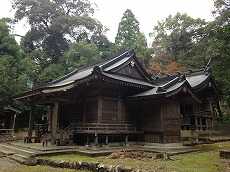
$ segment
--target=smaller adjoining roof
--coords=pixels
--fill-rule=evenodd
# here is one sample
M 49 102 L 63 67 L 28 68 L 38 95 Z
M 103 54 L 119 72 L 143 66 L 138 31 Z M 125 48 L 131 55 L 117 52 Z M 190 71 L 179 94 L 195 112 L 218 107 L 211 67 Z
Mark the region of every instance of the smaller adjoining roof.
M 3 112 L 13 112 L 17 114 L 21 114 L 21 111 L 17 109 L 13 108 L 9 106 L 5 106 L 7 107 L 3 107 Z
M 193 97 L 199 102 L 200 102 L 200 98 L 197 94 L 197 92 L 208 86 L 209 86 L 210 82 L 212 86 L 219 96 L 221 96 L 221 92 L 217 86 L 216 85 L 212 77 L 211 71 L 211 67 L 205 67 L 205 68 L 197 70 L 192 71 L 191 69 L 187 72 L 182 73 L 178 72 L 177 74 L 172 75 L 168 75 L 160 78 L 158 77 L 152 78 L 154 79 L 150 82 L 153 84 L 154 88 L 151 89 L 138 94 L 133 95 L 128 98 L 129 99 L 133 99 L 153 97 L 162 96 L 168 97 L 178 92 L 178 90 L 184 86 L 186 86 L 192 96 Z
M 181 91 L 188 92 L 188 94 L 190 94 L 195 101 L 200 102 L 202 102 L 201 101 L 198 95 L 194 92 L 192 88 L 188 82 L 185 77 L 185 75 L 181 75 L 167 82 L 162 83 L 157 85 L 153 88 L 144 92 L 130 96 L 128 99 L 129 100 L 142 99 L 150 98 L 163 97 L 170 97 L 176 94 Z M 186 90 L 181 90 L 184 89 Z
M 150 82 L 154 85 L 156 85 L 166 83 L 181 75 L 184 75 L 191 86 L 196 91 L 198 91 L 205 87 L 210 82 L 214 82 L 214 84 L 217 90 L 220 94 L 220 95 L 222 94 L 220 90 L 217 86 L 212 76 L 212 72 L 210 67 L 207 66 L 201 69 L 194 70 L 190 70 L 187 72 L 182 72 L 184 73 L 178 72 L 177 73 L 177 74 L 172 75 L 168 75 L 160 78 L 158 77 L 152 78 L 154 79 Z

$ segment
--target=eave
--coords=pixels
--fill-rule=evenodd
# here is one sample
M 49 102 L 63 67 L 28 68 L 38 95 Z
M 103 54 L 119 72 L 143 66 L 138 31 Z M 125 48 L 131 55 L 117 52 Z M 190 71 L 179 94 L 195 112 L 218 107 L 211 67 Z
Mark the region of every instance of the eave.
M 117 78 L 115 78 L 115 75 L 112 75 L 104 73 L 101 70 L 100 72 L 100 67 L 98 67 L 96 66 L 91 74 L 81 79 L 75 81 L 71 83 L 65 84 L 67 85 L 53 86 L 51 85 L 47 87 L 41 87 L 37 89 L 23 93 L 13 97 L 13 100 L 17 100 L 24 99 L 30 97 L 36 96 L 44 94 L 48 94 L 62 92 L 73 88 L 78 86 L 79 85 L 90 81 L 94 79 L 97 79 L 108 82 L 125 86 L 138 88 L 143 89 L 145 90 L 153 87 L 152 85 L 146 82 L 140 81 L 138 81 L 144 84 L 138 84 L 138 82 L 137 80 L 133 80 L 133 82 L 131 82 L 125 81 L 125 77 L 117 76 Z M 131 80 L 133 79 L 128 78 Z
M 126 99 L 127 101 L 144 100 L 153 99 L 166 98 L 170 99 L 174 97 L 177 101 L 182 101 L 180 102 L 184 101 L 179 99 L 181 98 L 177 98 L 175 97 L 180 97 L 180 96 L 187 92 L 187 93 L 191 96 L 186 98 L 191 100 L 188 101 L 192 102 L 196 102 L 200 103 L 202 102 L 200 98 L 193 89 L 190 85 L 187 80 L 181 81 L 186 78 L 182 77 L 177 77 L 179 78 L 175 78 L 171 81 L 165 84 L 142 93 L 132 96 L 131 96 Z

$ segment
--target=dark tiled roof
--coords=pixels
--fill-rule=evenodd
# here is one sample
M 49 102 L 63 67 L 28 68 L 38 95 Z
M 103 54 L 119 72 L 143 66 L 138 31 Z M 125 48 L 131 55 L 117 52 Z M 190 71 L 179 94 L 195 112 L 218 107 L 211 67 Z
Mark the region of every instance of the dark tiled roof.
M 108 58 L 100 61 L 96 63 L 94 63 L 90 65 L 84 66 L 65 76 L 59 79 L 49 83 L 48 84 L 43 86 L 45 88 L 59 87 L 62 86 L 73 83 L 90 75 L 94 71 L 95 67 L 98 67 L 102 69 L 103 75 L 119 80 L 130 82 L 131 82 L 134 84 L 142 84 L 146 86 L 151 86 L 152 88 L 152 85 L 146 82 L 140 81 L 136 79 L 131 79 L 133 78 L 126 77 L 119 75 L 114 75 L 107 73 L 106 72 L 113 68 L 114 68 L 122 64 L 129 59 L 135 54 L 134 49 L 132 49 L 116 57 L 112 58 Z
M 104 67 L 105 66 L 109 66 L 109 64 L 113 64 L 120 60 L 124 58 L 130 57 L 131 56 L 129 55 L 134 53 L 134 49 L 132 49 L 130 50 L 125 52 L 119 55 L 119 56 L 102 59 L 93 63 L 83 66 L 78 68 L 72 72 L 58 79 L 43 85 L 39 87 L 34 88 L 34 89 L 50 87 L 62 86 L 63 85 L 72 83 L 89 75 L 93 72 L 93 68 L 96 66 Z
M 21 111 L 10 106 L 7 106 L 3 107 L 3 112 L 10 112 L 8 111 L 13 112 L 19 114 L 21 114 Z
M 131 96 L 132 97 L 140 97 L 147 96 L 162 95 L 167 94 L 176 90 L 186 84 L 190 89 L 194 89 L 196 91 L 208 84 L 209 80 L 213 80 L 211 74 L 211 69 L 208 67 L 201 69 L 180 73 L 179 72 L 173 75 L 168 75 L 163 77 L 157 78 L 159 77 L 152 78 L 149 76 L 140 63 L 136 58 L 134 48 L 115 57 L 103 59 L 94 63 L 81 67 L 70 73 L 54 81 L 33 89 L 32 91 L 29 91 L 14 97 L 17 99 L 28 97 L 43 93 L 55 92 L 59 91 L 73 88 L 75 83 L 82 82 L 86 79 L 94 75 L 99 75 L 111 80 L 111 79 L 117 82 L 125 83 L 130 86 L 142 87 L 150 90 Z M 129 76 L 124 75 L 111 72 L 118 67 L 124 64 L 129 63 L 130 58 L 134 58 L 139 68 L 137 69 L 141 72 L 145 79 L 143 80 Z
M 177 77 L 173 79 L 166 83 L 154 85 L 155 87 L 151 89 L 141 93 L 135 95 L 129 96 L 132 97 L 142 97 L 146 96 L 163 95 L 169 93 L 181 87 L 186 81 L 185 79 L 180 79 L 180 77 Z
M 26 97 L 33 96 L 37 94 L 44 93 L 59 91 L 63 88 L 63 90 L 73 88 L 75 82 L 77 82 L 89 77 L 100 70 L 100 74 L 115 80 L 123 82 L 132 83 L 131 85 L 137 85 L 145 87 L 154 87 L 149 82 L 145 82 L 141 80 L 126 76 L 122 76 L 121 74 L 112 74 L 108 71 L 110 70 L 120 65 L 121 65 L 129 59 L 131 58 L 135 58 L 135 54 L 134 50 L 136 49 L 132 49 L 130 50 L 125 52 L 115 57 L 111 58 L 106 58 L 94 63 L 84 66 L 83 66 L 68 74 L 58 79 L 48 83 L 32 89 L 32 90 L 21 94 L 17 96 L 14 96 L 14 99 L 24 98 Z M 140 69 L 145 76 L 148 80 L 151 80 L 151 78 L 144 69 L 139 62 Z
M 159 77 L 153 78 L 153 80 L 151 82 L 153 85 L 155 87 L 147 91 L 134 95 L 130 96 L 130 98 L 137 97 L 151 96 L 162 95 L 167 94 L 178 89 L 180 87 L 186 82 L 194 91 L 198 91 L 199 89 L 205 87 L 212 79 L 213 81 L 211 74 L 211 69 L 208 67 L 205 68 L 196 70 L 193 70 L 195 71 L 189 70 L 188 72 L 173 74 L 175 75 L 170 75 L 158 78 Z

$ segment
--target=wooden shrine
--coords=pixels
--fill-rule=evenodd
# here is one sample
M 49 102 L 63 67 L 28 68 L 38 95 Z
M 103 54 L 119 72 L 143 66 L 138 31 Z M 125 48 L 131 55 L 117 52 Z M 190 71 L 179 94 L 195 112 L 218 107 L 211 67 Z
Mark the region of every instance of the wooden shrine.
M 22 112 L 14 108 L 10 107 L 5 107 L 2 109 L 2 113 L 0 115 L 0 134 L 14 134 L 15 123 L 16 117 L 18 114 L 22 114 L 20 113 Z
M 30 102 L 31 106 L 28 137 L 24 140 L 27 142 L 34 138 L 39 142 L 43 142 L 43 145 L 53 145 L 57 144 L 62 145 L 74 142 L 75 144 L 84 145 L 107 146 L 112 143 L 119 143 L 125 145 L 132 143 L 177 143 L 181 142 L 181 129 L 199 130 L 210 129 L 207 121 L 212 119 L 212 112 L 210 104 L 210 99 L 217 99 L 221 96 L 220 92 L 211 76 L 211 71 L 209 67 L 204 68 L 196 71 L 190 71 L 186 73 L 178 73 L 175 75 L 158 78 L 152 78 L 144 69 L 138 60 L 133 48 L 115 57 L 103 59 L 97 62 L 79 68 L 67 75 L 54 81 L 33 89 L 30 91 L 15 96 L 13 100 L 19 100 L 24 99 Z M 39 126 L 34 124 L 34 111 L 37 105 L 44 105 L 50 107 L 50 111 L 47 125 Z M 36 132 L 35 136 L 31 135 L 34 128 Z

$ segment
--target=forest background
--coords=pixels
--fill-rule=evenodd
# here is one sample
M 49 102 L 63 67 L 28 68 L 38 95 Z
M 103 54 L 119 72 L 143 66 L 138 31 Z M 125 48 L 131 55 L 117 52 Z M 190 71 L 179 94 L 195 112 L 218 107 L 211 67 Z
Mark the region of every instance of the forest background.
M 229 0 L 214 0 L 213 14 L 214 20 L 209 22 L 199 18 L 193 18 L 184 13 L 178 13 L 174 16 L 170 15 L 164 20 L 158 22 L 153 28 L 151 34 L 152 41 L 151 46 L 147 46 L 147 41 L 145 36 L 140 30 L 140 23 L 130 9 L 125 10 L 118 26 L 115 42 L 110 42 L 106 36 L 107 28 L 99 21 L 93 17 L 95 6 L 90 1 L 84 0 L 12 0 L 12 8 L 16 10 L 13 18 L 0 18 L 0 107 L 6 106 L 10 106 L 21 109 L 24 114 L 28 114 L 29 106 L 24 103 L 16 102 L 12 101 L 12 96 L 29 90 L 37 86 L 56 79 L 72 71 L 77 67 L 88 64 L 96 60 L 114 56 L 123 52 L 131 48 L 137 47 L 136 52 L 137 56 L 142 64 L 149 74 L 153 76 L 171 74 L 179 71 L 181 72 L 191 69 L 201 68 L 206 65 L 210 65 L 214 76 L 219 86 L 223 92 L 222 106 L 224 117 L 220 113 L 220 118 L 228 118 L 228 110 L 230 106 L 230 24 L 230 4 Z M 30 28 L 27 32 L 21 39 L 20 44 L 16 43 L 15 36 L 10 33 L 14 24 L 25 19 Z M 38 108 L 37 113 L 42 115 L 44 108 Z

